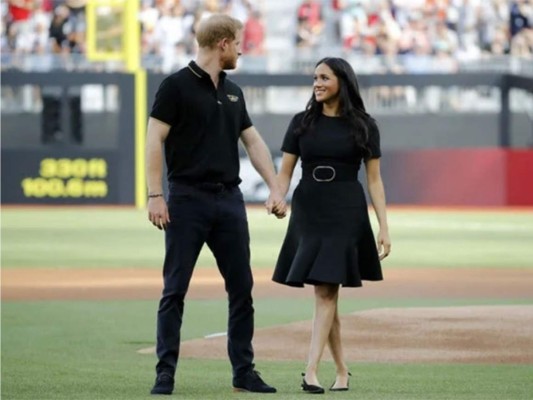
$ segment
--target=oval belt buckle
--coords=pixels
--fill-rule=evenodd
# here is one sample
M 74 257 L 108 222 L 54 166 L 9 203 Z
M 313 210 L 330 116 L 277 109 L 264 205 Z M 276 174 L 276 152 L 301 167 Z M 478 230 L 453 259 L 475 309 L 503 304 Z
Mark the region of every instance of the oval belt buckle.
M 315 181 L 320 182 L 329 182 L 334 180 L 336 176 L 336 172 L 334 168 L 331 166 L 316 166 L 313 170 L 312 172 L 312 176 Z M 320 169 L 328 169 L 332 171 L 332 175 L 330 178 L 322 179 L 316 177 L 316 171 Z

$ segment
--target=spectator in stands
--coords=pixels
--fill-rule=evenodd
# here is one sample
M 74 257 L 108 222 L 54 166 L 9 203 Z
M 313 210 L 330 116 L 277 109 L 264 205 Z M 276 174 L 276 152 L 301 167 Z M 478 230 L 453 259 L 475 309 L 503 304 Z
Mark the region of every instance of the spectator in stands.
M 383 64 L 387 67 L 387 72 L 400 73 L 403 69 L 398 62 L 398 41 L 392 35 L 389 29 L 383 24 L 375 37 L 369 37 L 365 40 L 367 47 L 369 43 L 375 43 L 376 49 L 376 54 L 380 55 L 383 60 Z
M 32 27 L 31 20 L 35 7 L 35 0 L 8 0 L 8 23 L 7 27 L 8 37 L 15 54 L 19 54 L 30 53 L 32 49 Z
M 318 45 L 318 37 L 314 33 L 311 28 L 308 21 L 304 20 L 300 20 L 302 21 L 297 21 L 296 34 L 295 42 L 297 47 L 302 48 L 310 48 Z
M 460 1 L 455 1 L 454 7 L 457 15 L 455 28 L 451 28 L 457 32 L 459 43 L 462 47 L 463 41 L 468 34 L 474 34 L 479 35 L 478 28 L 479 2 L 478 0 L 462 0 Z
M 522 29 L 530 27 L 533 22 L 532 20 L 533 16 L 533 6 L 529 0 L 518 0 L 512 2 L 510 8 L 510 16 L 509 20 L 510 24 L 510 34 L 512 38 L 519 33 Z
M 162 71 L 165 73 L 169 73 L 173 67 L 177 42 L 184 43 L 186 28 L 184 18 L 184 12 L 182 6 L 176 5 L 172 7 L 168 6 L 161 7 L 161 15 L 156 25 L 154 34 L 157 45 L 157 52 L 162 58 Z
M 182 68 L 186 66 L 190 60 L 190 55 L 187 51 L 187 46 L 185 42 L 180 42 L 176 43 L 175 48 L 172 68 L 173 70 L 177 70 Z
M 309 22 L 310 27 L 318 33 L 323 29 L 324 22 L 322 12 L 322 6 L 318 0 L 304 0 L 298 8 L 297 13 L 297 19 L 301 21 L 301 20 L 305 20 Z
M 466 63 L 474 61 L 480 59 L 482 54 L 482 48 L 486 50 L 491 48 L 490 47 L 494 37 L 494 31 L 490 33 L 490 41 L 488 38 L 483 46 L 479 43 L 482 37 L 477 35 L 473 32 L 469 34 L 464 37 L 460 44 L 457 39 L 458 44 L 457 49 L 454 55 L 458 62 L 462 62 Z M 456 32 L 452 30 L 452 32 Z
M 67 23 L 68 25 L 68 32 L 67 36 L 71 53 L 85 53 L 85 41 L 86 33 L 85 12 L 87 0 L 65 0 L 65 4 L 69 9 L 69 15 Z
M 332 17 L 331 18 L 331 23 L 333 24 L 334 30 L 333 29 L 335 41 L 342 42 L 341 27 L 341 20 L 343 4 L 343 0 L 331 0 L 330 5 Z
M 533 27 L 522 28 L 512 39 L 510 53 L 511 55 L 523 58 L 533 59 Z
M 485 56 L 499 56 L 509 54 L 510 46 L 508 36 L 508 30 L 506 26 L 499 26 L 496 30 L 493 37 L 492 41 L 489 46 L 489 47 L 485 52 Z
M 319 41 L 324 27 L 324 23 L 322 10 L 322 6 L 318 0 L 304 0 L 297 9 L 297 31 L 296 44 L 300 47 L 307 47 L 316 45 Z
M 208 17 L 221 11 L 221 5 L 218 0 L 204 0 L 203 3 L 202 7 L 200 8 L 201 12 L 200 20 Z
M 473 50 L 479 55 L 482 50 L 486 51 L 490 48 L 490 44 L 493 40 L 495 31 L 497 27 L 505 23 L 508 14 L 507 7 L 507 0 L 493 0 L 482 2 L 479 6 L 478 15 L 477 31 L 466 32 L 466 37 L 461 38 L 459 47 L 459 51 L 464 51 L 467 49 Z M 476 52 L 474 46 L 478 47 Z
M 70 50 L 68 46 L 66 25 L 69 15 L 69 10 L 65 5 L 60 5 L 54 10 L 52 18 L 49 29 L 49 35 L 51 42 L 51 53 L 58 55 L 68 53 Z
M 50 41 L 49 30 L 51 15 L 45 8 L 41 2 L 34 11 L 31 21 L 33 29 L 32 36 L 32 52 L 36 54 L 46 54 L 49 50 L 49 43 Z
M 414 46 L 416 34 L 416 21 L 411 14 L 406 20 L 401 28 L 401 32 L 397 43 L 398 53 L 399 55 L 412 53 Z
M 225 3 L 223 7 L 223 12 L 241 21 L 241 22 L 245 22 L 249 17 L 250 11 L 253 7 L 251 1 L 247 0 L 225 0 Z
M 450 55 L 454 55 L 458 47 L 458 41 L 457 34 L 453 30 L 449 29 L 444 21 L 438 21 L 435 26 L 433 32 L 430 33 L 432 37 L 429 42 L 432 44 L 434 54 L 435 53 L 440 52 L 444 52 Z
M 409 15 L 408 23 L 409 25 L 407 29 L 404 29 L 399 39 L 399 54 L 413 54 L 416 52 L 421 55 L 421 48 L 425 54 L 430 53 L 431 49 L 431 45 L 429 37 L 429 33 L 427 24 L 420 12 L 414 12 Z
M 159 13 L 158 8 L 154 7 L 153 0 L 142 0 L 139 15 L 139 20 L 141 24 L 141 51 L 143 55 L 156 53 L 157 49 L 157 39 L 155 36 L 155 30 L 159 17 Z
M 249 14 L 244 24 L 242 51 L 244 55 L 263 55 L 265 52 L 264 46 L 265 34 L 265 29 L 261 17 L 261 13 L 257 10 L 255 10 L 250 6 L 248 10 Z
M 357 52 L 362 50 L 363 41 L 369 40 L 368 35 L 367 24 L 368 20 L 366 12 L 360 3 L 350 3 L 347 5 L 343 6 L 340 21 L 340 34 L 342 41 L 343 48 L 347 50 L 352 50 Z

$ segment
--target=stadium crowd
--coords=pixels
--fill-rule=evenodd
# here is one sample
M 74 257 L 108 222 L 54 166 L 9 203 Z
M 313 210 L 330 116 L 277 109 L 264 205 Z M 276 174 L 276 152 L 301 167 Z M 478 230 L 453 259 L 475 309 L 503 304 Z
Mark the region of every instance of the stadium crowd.
M 443 65 L 461 61 L 475 60 L 484 55 L 509 55 L 533 60 L 533 0 L 293 0 L 295 4 L 293 39 L 288 38 L 296 53 L 319 49 L 338 49 L 345 56 L 352 54 L 369 57 L 380 56 L 393 60 L 398 57 L 405 57 L 404 66 L 411 72 L 424 68 L 423 57 L 430 56 Z M 213 13 L 224 12 L 242 20 L 245 25 L 243 43 L 243 54 L 260 57 L 270 56 L 267 44 L 270 33 L 265 18 L 266 0 L 141 0 L 139 17 L 142 31 L 141 47 L 144 60 L 152 60 L 151 67 L 165 72 L 182 65 L 195 54 L 194 29 L 199 20 Z M 21 55 L 41 54 L 74 55 L 82 58 L 86 51 L 86 34 L 85 11 L 88 0 L 2 0 L 2 66 Z M 401 72 L 396 63 L 392 62 L 387 65 L 388 70 Z

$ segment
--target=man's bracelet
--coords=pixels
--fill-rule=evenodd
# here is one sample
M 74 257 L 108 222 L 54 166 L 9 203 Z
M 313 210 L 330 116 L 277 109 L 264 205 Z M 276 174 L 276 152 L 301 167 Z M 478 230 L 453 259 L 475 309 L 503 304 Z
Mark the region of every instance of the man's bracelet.
M 148 194 L 148 198 L 152 198 L 163 197 L 163 194 L 161 193 L 156 193 L 154 194 Z

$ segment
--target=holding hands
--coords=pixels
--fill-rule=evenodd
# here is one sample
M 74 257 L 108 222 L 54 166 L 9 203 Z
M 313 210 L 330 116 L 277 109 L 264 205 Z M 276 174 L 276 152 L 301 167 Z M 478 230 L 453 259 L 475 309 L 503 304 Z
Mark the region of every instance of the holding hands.
M 278 189 L 273 189 L 275 190 L 271 190 L 269 197 L 265 203 L 268 215 L 273 214 L 279 219 L 283 219 L 286 215 L 287 209 L 287 205 L 284 197 Z

